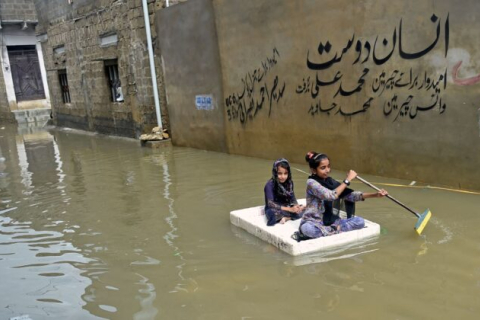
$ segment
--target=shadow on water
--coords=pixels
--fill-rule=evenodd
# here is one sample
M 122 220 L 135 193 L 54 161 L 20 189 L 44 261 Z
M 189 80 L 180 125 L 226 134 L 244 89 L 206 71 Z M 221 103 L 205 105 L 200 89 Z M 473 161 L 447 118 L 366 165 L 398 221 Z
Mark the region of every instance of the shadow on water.
M 370 181 L 385 186 L 394 197 L 420 211 L 430 208 L 433 216 L 421 237 L 412 230 L 416 220 L 408 211 L 385 199 L 368 200 L 358 204 L 357 214 L 382 225 L 381 235 L 361 243 L 298 257 L 292 257 L 229 223 L 230 211 L 263 204 L 263 187 L 270 175 L 272 161 L 176 147 L 167 147 L 155 150 L 139 147 L 138 141 L 79 133 L 73 130 L 22 130 L 5 126 L 0 128 L 0 267 L 2 271 L 1 291 L 5 292 L 0 305 L 0 318 L 46 319 L 55 318 L 91 319 L 295 319 L 313 318 L 332 319 L 452 319 L 476 319 L 480 309 L 476 300 L 480 292 L 480 236 L 478 232 L 480 196 L 420 186 L 409 187 L 410 181 L 364 176 Z M 297 170 L 293 174 L 297 197 L 303 198 L 305 175 Z M 353 189 L 370 192 L 363 184 L 353 181 Z M 339 180 L 345 173 L 334 171 L 333 176 Z M 306 169 L 300 164 L 294 168 Z

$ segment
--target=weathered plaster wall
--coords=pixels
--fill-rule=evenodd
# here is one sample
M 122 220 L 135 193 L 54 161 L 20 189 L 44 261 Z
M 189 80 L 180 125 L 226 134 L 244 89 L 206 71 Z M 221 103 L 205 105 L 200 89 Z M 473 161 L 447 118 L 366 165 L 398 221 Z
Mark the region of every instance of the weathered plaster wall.
M 336 169 L 352 168 L 359 172 L 480 190 L 480 139 L 478 94 L 480 89 L 480 54 L 477 33 L 480 23 L 476 16 L 480 3 L 473 0 L 458 1 L 446 0 L 393 2 L 389 1 L 307 0 L 298 1 L 280 0 L 235 1 L 213 0 L 203 2 L 205 7 L 192 10 L 200 1 L 187 2 L 169 27 L 171 37 L 162 41 L 177 45 L 176 35 L 183 35 L 186 21 L 209 10 L 209 3 L 213 4 L 221 68 L 223 101 L 219 106 L 225 116 L 225 138 L 219 137 L 219 144 L 226 140 L 227 152 L 272 159 L 283 155 L 295 162 L 303 163 L 304 154 L 311 149 L 329 154 Z M 171 91 L 168 76 L 166 80 L 169 101 L 177 101 L 177 117 L 171 121 L 187 123 L 197 111 L 180 95 L 191 96 L 204 85 L 205 78 L 196 76 L 198 60 L 175 60 L 162 51 L 167 69 L 174 69 L 189 85 Z M 181 144 L 210 149 L 211 137 L 196 137 L 190 145 L 187 139 Z M 192 41 L 187 44 L 193 59 L 203 50 L 203 43 Z M 217 126 L 212 119 L 196 117 L 196 126 Z M 177 127 L 175 134 L 188 136 L 191 126 Z M 205 64 L 216 62 L 202 57 Z
M 227 152 L 224 122 L 224 116 L 225 112 L 223 102 L 221 69 L 212 3 L 208 0 L 197 0 L 174 6 L 157 12 L 157 32 L 159 36 L 159 47 L 164 63 L 167 99 L 173 142 L 177 145 Z M 197 105 L 196 96 L 211 98 L 211 106 Z
M 6 90 L 6 86 L 4 76 L 3 70 L 1 70 L 0 73 L 0 122 L 14 122 L 14 115 L 10 112 L 10 108 L 8 102 Z M 0 58 L 0 62 L 1 62 L 3 66 L 3 58 Z

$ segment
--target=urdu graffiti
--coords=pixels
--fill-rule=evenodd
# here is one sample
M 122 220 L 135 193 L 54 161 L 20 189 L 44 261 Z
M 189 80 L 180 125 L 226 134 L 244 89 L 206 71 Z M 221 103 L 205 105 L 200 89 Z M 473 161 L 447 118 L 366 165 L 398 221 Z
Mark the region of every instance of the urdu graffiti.
M 307 113 L 314 117 L 321 114 L 339 114 L 343 116 L 351 116 L 366 112 L 374 105 L 383 108 L 383 114 L 394 121 L 406 117 L 413 120 L 420 113 L 436 110 L 439 114 L 443 114 L 447 107 L 441 95 L 447 89 L 447 69 L 440 71 L 436 70 L 429 72 L 418 67 L 411 67 L 407 69 L 391 68 L 386 67 L 393 55 L 398 54 L 397 58 L 408 61 L 419 59 L 427 55 L 435 48 L 442 37 L 444 46 L 443 51 L 447 58 L 449 42 L 449 14 L 443 24 L 440 18 L 433 14 L 430 19 L 434 26 L 435 38 L 420 50 L 411 52 L 405 49 L 408 45 L 408 40 L 403 34 L 403 19 L 400 19 L 399 27 L 395 27 L 390 37 L 386 37 L 380 42 L 378 34 L 373 41 L 357 39 L 354 33 L 342 49 L 333 53 L 330 41 L 320 43 L 318 47 L 318 55 L 314 55 L 307 51 L 306 64 L 308 69 L 316 72 L 315 76 L 306 76 L 296 88 L 296 94 L 309 96 L 312 100 Z M 338 70 L 333 77 L 327 78 L 322 74 L 338 65 L 348 64 L 360 66 L 361 71 L 353 87 L 347 88 L 343 82 L 344 78 L 348 79 L 350 84 L 355 69 L 350 66 L 348 75 Z M 351 104 L 347 106 L 339 101 L 344 97 L 349 97 L 360 93 L 366 97 L 362 103 L 352 109 Z M 320 89 L 330 87 L 328 91 L 333 93 L 330 101 L 321 101 L 319 95 Z M 375 75 L 373 68 L 382 70 Z M 351 54 L 347 54 L 354 49 L 353 59 Z M 332 57 L 325 61 L 324 56 Z
M 228 120 L 231 121 L 239 119 L 240 123 L 245 124 L 250 120 L 254 119 L 264 108 L 268 109 L 268 116 L 270 116 L 272 111 L 272 107 L 278 104 L 284 94 L 286 86 L 285 82 L 281 82 L 279 76 L 267 77 L 270 72 L 277 64 L 280 54 L 278 50 L 274 48 L 271 57 L 267 57 L 264 61 L 261 62 L 261 67 L 247 73 L 242 80 L 242 89 L 238 92 L 232 94 L 227 97 L 225 101 Z

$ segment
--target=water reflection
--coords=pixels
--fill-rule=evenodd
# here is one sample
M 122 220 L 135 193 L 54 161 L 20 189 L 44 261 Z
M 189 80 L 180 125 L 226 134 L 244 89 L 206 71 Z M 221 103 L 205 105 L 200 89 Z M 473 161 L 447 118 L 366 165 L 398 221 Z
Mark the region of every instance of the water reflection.
M 168 204 L 168 215 L 164 218 L 170 228 L 170 229 L 163 237 L 168 245 L 173 249 L 173 256 L 181 262 L 176 267 L 178 272 L 178 276 L 180 280 L 170 292 L 171 293 L 175 293 L 181 291 L 187 293 L 194 292 L 198 289 L 198 285 L 194 279 L 190 278 L 185 278 L 183 275 L 183 267 L 185 264 L 185 260 L 179 247 L 175 243 L 175 239 L 179 237 L 176 233 L 177 228 L 174 223 L 177 218 L 178 218 L 174 210 L 174 199 L 171 197 L 170 190 L 172 183 L 168 165 L 165 156 L 169 154 L 163 154 L 151 156 L 149 160 L 154 164 L 162 167 L 163 179 L 164 185 L 163 196 Z
M 58 317 L 68 317 L 97 318 L 81 308 L 86 304 L 81 298 L 88 286 L 92 284 L 91 279 L 83 275 L 85 266 L 91 264 L 94 260 L 85 256 L 80 249 L 67 239 L 66 234 L 74 231 L 77 226 L 69 226 L 60 220 L 54 220 L 55 213 L 53 207 L 62 207 L 55 204 L 59 196 L 65 196 L 65 190 L 60 188 L 63 178 L 59 151 L 53 136 L 47 132 L 41 131 L 18 135 L 14 134 L 15 128 L 7 128 L 0 144 L 3 165 L 0 169 L 4 174 L 0 178 L 2 186 L 0 196 L 2 208 L 0 218 L 0 262 L 2 269 L 2 292 L 8 292 L 2 300 L 4 309 L 1 313 L 10 318 L 19 317 L 37 319 L 43 319 L 54 315 Z M 65 306 L 78 306 L 73 309 Z
M 154 303 L 156 298 L 156 294 L 154 285 L 150 282 L 148 278 L 145 277 L 140 274 L 137 274 L 140 279 L 137 283 L 144 288 L 139 290 L 139 293 L 143 295 L 140 301 L 141 309 L 140 311 L 134 314 L 133 319 L 154 319 L 158 313 L 158 309 L 154 307 Z
M 372 253 L 378 250 L 378 236 L 371 237 L 358 242 L 353 243 L 338 247 L 309 254 L 291 257 L 280 251 L 272 245 L 246 232 L 242 229 L 233 225 L 231 227 L 232 233 L 244 243 L 247 245 L 258 247 L 263 252 L 270 255 L 272 259 L 282 260 L 285 265 L 298 266 L 310 265 L 329 262 L 334 260 L 356 258 L 363 254 Z
M 389 201 L 366 201 L 357 207 L 361 215 L 382 225 L 382 235 L 364 243 L 332 251 L 293 258 L 229 223 L 229 211 L 263 204 L 263 185 L 270 176 L 271 161 L 184 148 L 166 148 L 155 150 L 139 148 L 137 141 L 79 134 L 71 130 L 28 132 L 22 133 L 6 128 L 0 135 L 0 266 L 3 278 L 0 290 L 10 293 L 1 300 L 0 319 L 27 316 L 32 319 L 62 318 L 87 319 L 219 319 L 264 318 L 287 319 L 321 317 L 325 319 L 379 318 L 384 319 L 456 318 L 475 319 L 480 309 L 475 302 L 480 291 L 479 236 L 476 227 L 480 222 L 478 211 L 480 196 L 472 194 L 456 194 L 447 190 L 389 187 L 390 192 L 413 208 L 430 207 L 433 217 L 422 237 L 415 236 L 413 229 L 415 220 L 410 214 Z M 294 172 L 294 181 L 299 198 L 306 179 L 301 172 Z M 402 181 L 367 177 L 373 183 L 409 184 Z M 354 188 L 366 191 L 363 185 L 353 183 Z
M 4 316 L 11 317 L 28 315 L 33 319 L 45 319 L 53 315 L 62 318 L 81 317 L 85 319 L 96 318 L 88 313 L 73 309 L 66 306 L 76 306 L 80 308 L 86 304 L 81 297 L 85 290 L 93 282 L 87 277 L 83 276 L 83 269 L 80 265 L 90 264 L 93 260 L 84 256 L 79 248 L 75 247 L 71 242 L 65 240 L 63 233 L 48 229 L 36 230 L 32 227 L 32 221 L 21 221 L 5 216 L 5 209 L 0 216 L 0 263 L 2 267 L 2 285 L 4 294 L 2 300 Z

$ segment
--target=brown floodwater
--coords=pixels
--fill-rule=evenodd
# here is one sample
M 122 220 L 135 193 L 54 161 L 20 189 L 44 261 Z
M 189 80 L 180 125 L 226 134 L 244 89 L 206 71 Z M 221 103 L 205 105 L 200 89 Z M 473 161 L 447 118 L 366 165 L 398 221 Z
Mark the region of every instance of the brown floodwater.
M 366 179 L 387 189 L 391 195 L 420 212 L 430 208 L 433 217 L 420 237 L 412 230 L 416 220 L 413 215 L 388 199 L 370 199 L 357 205 L 357 214 L 382 225 L 381 235 L 367 242 L 335 250 L 293 258 L 230 224 L 229 211 L 263 204 L 263 185 L 269 178 L 273 161 L 177 147 L 155 149 L 141 148 L 138 141 L 79 133 L 71 130 L 18 130 L 14 127 L 0 125 L 0 221 L 1 319 L 333 319 L 478 319 L 480 312 L 480 195 L 437 189 L 406 181 L 362 175 Z M 297 198 L 304 198 L 306 164 L 292 164 Z M 358 190 L 370 191 L 367 186 L 355 181 L 351 186 Z M 341 179 L 345 173 L 336 170 L 332 176 Z

